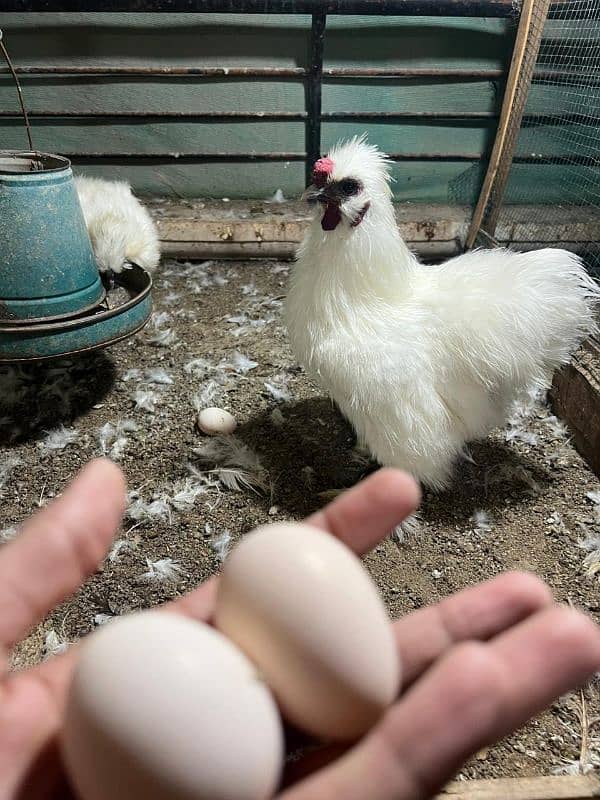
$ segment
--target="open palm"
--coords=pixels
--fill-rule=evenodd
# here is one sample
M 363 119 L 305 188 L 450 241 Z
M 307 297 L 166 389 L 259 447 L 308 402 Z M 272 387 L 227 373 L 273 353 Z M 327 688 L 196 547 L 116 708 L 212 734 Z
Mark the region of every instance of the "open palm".
M 531 575 L 513 573 L 475 587 L 405 617 L 394 624 L 404 672 L 404 694 L 373 731 L 345 753 L 338 749 L 311 750 L 309 755 L 290 766 L 280 800 L 325 800 L 342 797 L 348 800 L 403 800 L 432 797 L 472 753 L 515 729 L 557 697 L 600 669 L 600 630 L 583 615 L 555 605 L 545 585 Z M 19 672 L 9 672 L 9 650 L 38 622 L 95 571 L 105 555 L 120 522 L 125 502 L 125 484 L 119 469 L 103 459 L 88 465 L 59 499 L 30 520 L 17 539 L 0 550 L 0 800 L 69 800 L 71 793 L 58 756 L 56 741 L 62 722 L 65 694 L 79 653 L 77 647 L 38 666 Z M 382 470 L 342 496 L 308 521 L 336 535 L 359 554 L 367 552 L 415 508 L 419 492 L 410 478 L 392 470 Z M 164 609 L 206 621 L 211 619 L 216 585 L 215 578 Z

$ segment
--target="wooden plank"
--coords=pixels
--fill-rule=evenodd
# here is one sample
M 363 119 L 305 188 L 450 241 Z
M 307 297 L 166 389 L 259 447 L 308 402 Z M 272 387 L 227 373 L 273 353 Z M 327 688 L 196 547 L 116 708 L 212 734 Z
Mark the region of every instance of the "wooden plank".
M 185 202 L 169 201 L 149 202 L 150 210 L 156 218 L 164 254 L 175 257 L 198 258 L 214 257 L 229 258 L 267 257 L 292 258 L 310 220 L 310 212 L 304 204 L 290 202 L 282 203 L 194 201 Z M 468 216 L 468 208 L 400 205 L 397 209 L 398 224 L 406 241 L 420 253 L 433 258 L 460 252 L 460 242 L 464 237 Z
M 274 203 L 255 201 L 233 201 L 226 203 L 210 200 L 183 200 L 179 201 L 154 199 L 147 202 L 157 222 L 165 256 L 188 258 L 292 258 L 310 221 L 310 212 L 304 204 L 294 202 Z M 521 206 L 509 209 L 510 216 L 500 221 L 497 232 L 500 244 L 510 243 L 517 248 L 529 249 L 556 242 L 574 251 L 582 250 L 587 243 L 600 240 L 600 224 L 594 209 L 585 207 L 567 209 L 552 207 Z M 470 208 L 463 206 L 397 204 L 396 217 L 403 237 L 414 250 L 424 258 L 440 258 L 455 255 L 462 251 L 470 216 Z
M 571 776 L 549 776 L 529 778 L 498 779 L 455 782 L 448 785 L 437 800 L 585 800 L 600 797 L 600 780 L 597 776 L 590 774 Z
M 472 248 L 481 227 L 485 227 L 486 231 L 493 236 L 516 143 L 516 133 L 519 129 L 541 39 L 543 24 L 536 25 L 535 12 L 545 21 L 549 5 L 549 0 L 524 0 L 522 8 L 496 136 L 485 179 L 468 234 L 466 243 L 467 249 Z M 486 225 L 489 218 L 490 226 Z
M 587 341 L 568 366 L 556 374 L 553 385 L 551 395 L 554 410 L 567 424 L 573 436 L 574 444 L 596 474 L 600 476 L 600 341 L 592 337 Z

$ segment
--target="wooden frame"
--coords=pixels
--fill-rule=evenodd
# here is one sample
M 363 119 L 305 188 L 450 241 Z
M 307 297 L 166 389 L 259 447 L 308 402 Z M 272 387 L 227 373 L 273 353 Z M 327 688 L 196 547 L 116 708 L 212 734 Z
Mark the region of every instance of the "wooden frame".
M 584 775 L 482 780 L 453 782 L 447 786 L 445 790 L 436 800 L 587 800 L 600 797 L 600 779 L 594 774 Z
M 596 338 L 590 338 L 575 356 L 570 364 L 556 374 L 551 394 L 554 409 L 556 414 L 566 422 L 573 437 L 574 444 L 596 474 L 600 477 L 600 341 Z
M 518 28 L 497 131 L 487 171 L 466 239 L 466 249 L 471 249 L 480 235 L 484 236 L 486 244 L 495 243 L 494 236 L 519 131 L 542 37 L 543 25 L 549 10 L 550 0 L 524 0 L 520 16 Z M 534 24 L 534 15 L 540 18 L 541 22 Z

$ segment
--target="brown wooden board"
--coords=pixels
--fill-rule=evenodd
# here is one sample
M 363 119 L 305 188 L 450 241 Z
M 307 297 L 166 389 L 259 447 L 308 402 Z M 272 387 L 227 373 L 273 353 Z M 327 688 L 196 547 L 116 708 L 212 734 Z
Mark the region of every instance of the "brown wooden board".
M 449 784 L 437 800 L 586 800 L 600 796 L 600 779 L 595 775 L 559 776 L 551 776 L 524 778 L 460 781 Z
M 152 198 L 145 200 L 158 225 L 163 253 L 166 257 L 200 259 L 211 258 L 292 258 L 308 226 L 312 212 L 306 205 L 297 202 L 233 201 L 226 202 L 207 199 L 177 200 Z M 600 224 L 594 207 L 561 208 L 548 206 L 540 214 L 540 206 L 511 207 L 510 217 L 504 220 L 501 215 L 496 231 L 498 243 L 519 250 L 528 250 L 553 244 L 577 252 L 600 239 Z M 397 204 L 396 217 L 402 234 L 409 246 L 424 259 L 432 259 L 452 257 L 462 252 L 472 210 L 465 206 Z
M 600 340 L 591 337 L 583 346 L 569 365 L 556 374 L 551 394 L 554 410 L 567 424 L 573 436 L 574 444 L 596 474 L 600 476 Z

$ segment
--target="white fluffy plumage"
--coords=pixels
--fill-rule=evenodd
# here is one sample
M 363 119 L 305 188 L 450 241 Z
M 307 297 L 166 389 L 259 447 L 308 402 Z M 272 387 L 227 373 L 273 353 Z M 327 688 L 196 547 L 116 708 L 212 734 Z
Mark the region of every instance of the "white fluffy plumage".
M 84 176 L 76 176 L 75 184 L 96 259 L 100 271 L 119 273 L 129 263 L 137 264 L 150 273 L 155 270 L 160 260 L 160 251 L 157 229 L 148 211 L 133 194 L 130 185 L 124 181 L 112 181 Z
M 547 386 L 554 369 L 567 362 L 582 340 L 597 328 L 595 317 L 600 291 L 576 255 L 556 248 L 518 254 L 504 249 L 472 251 L 435 266 L 423 266 L 401 238 L 394 216 L 387 157 L 361 137 L 338 145 L 316 165 L 315 184 L 307 190 L 307 197 L 319 204 L 301 247 L 291 278 L 286 307 L 286 319 L 290 340 L 297 359 L 337 404 L 356 429 L 358 439 L 382 465 L 402 467 L 430 488 L 443 489 L 450 481 L 453 465 L 469 441 L 479 439 L 507 420 L 513 402 L 532 385 Z

